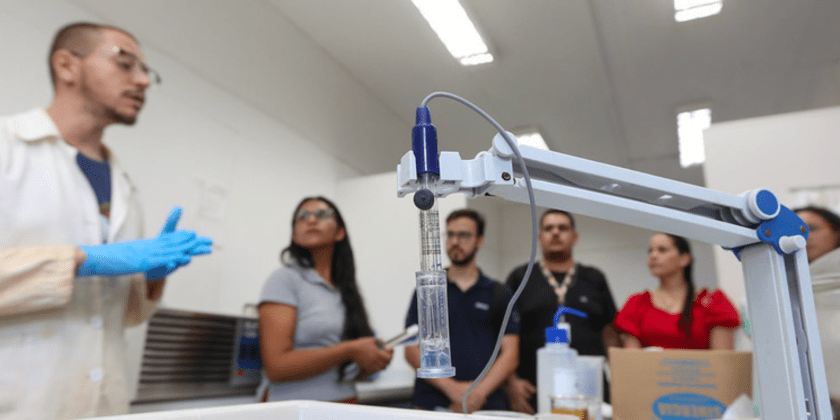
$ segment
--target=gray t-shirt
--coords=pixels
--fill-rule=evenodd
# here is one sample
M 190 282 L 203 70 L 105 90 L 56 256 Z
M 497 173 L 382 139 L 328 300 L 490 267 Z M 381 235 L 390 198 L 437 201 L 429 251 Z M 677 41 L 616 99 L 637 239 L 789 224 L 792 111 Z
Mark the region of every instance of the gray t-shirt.
M 338 344 L 341 340 L 345 316 L 345 311 L 340 292 L 321 277 L 314 269 L 301 267 L 296 265 L 289 265 L 273 272 L 264 284 L 260 297 L 260 303 L 269 302 L 288 304 L 297 308 L 297 318 L 294 342 L 294 349 L 322 348 Z M 357 396 L 353 382 L 338 382 L 338 365 L 328 371 L 305 379 L 270 383 L 263 372 L 263 381 L 258 392 L 259 398 L 268 386 L 268 401 L 276 401 L 298 399 L 330 401 L 344 400 Z

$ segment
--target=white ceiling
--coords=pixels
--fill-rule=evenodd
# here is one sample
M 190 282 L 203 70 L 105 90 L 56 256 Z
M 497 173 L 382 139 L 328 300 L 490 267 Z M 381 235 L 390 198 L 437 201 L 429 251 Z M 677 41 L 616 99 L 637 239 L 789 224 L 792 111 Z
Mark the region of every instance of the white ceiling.
M 228 0 L 146 0 L 139 2 L 104 0 L 72 0 L 75 4 L 136 34 L 144 45 L 176 60 L 213 83 L 299 131 L 364 174 L 392 171 L 409 144 L 415 109 L 430 92 L 442 90 L 456 93 L 481 106 L 509 130 L 522 126 L 540 125 L 552 150 L 699 184 L 703 182 L 700 168 L 679 168 L 674 109 L 697 101 L 711 104 L 714 123 L 840 104 L 840 0 L 725 0 L 721 15 L 684 23 L 674 22 L 672 0 L 461 0 L 496 55 L 496 62 L 483 67 L 462 67 L 450 56 L 409 0 Z M 443 150 L 459 151 L 466 158 L 488 148 L 494 130 L 466 108 L 441 98 L 429 103 Z

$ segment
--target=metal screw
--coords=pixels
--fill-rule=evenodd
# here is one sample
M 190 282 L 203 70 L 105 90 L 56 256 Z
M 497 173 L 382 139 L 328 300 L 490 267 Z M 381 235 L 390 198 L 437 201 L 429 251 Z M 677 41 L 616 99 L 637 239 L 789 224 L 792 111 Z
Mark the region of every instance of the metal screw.
M 512 178 L 511 177 L 510 173 L 504 172 L 502 174 L 502 178 L 504 181 L 508 181 Z
M 769 237 L 771 236 L 771 232 L 768 228 L 768 230 L 765 230 L 765 235 Z

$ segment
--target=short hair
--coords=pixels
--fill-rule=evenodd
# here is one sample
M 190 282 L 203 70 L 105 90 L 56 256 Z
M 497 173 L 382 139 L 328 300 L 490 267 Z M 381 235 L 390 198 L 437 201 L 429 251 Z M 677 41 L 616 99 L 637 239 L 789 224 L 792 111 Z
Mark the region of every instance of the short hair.
M 481 214 L 474 210 L 470 209 L 461 209 L 453 211 L 449 214 L 446 220 L 447 224 L 453 220 L 458 218 L 465 217 L 472 219 L 476 223 L 477 229 L 477 236 L 484 237 L 485 222 L 485 218 Z
M 91 53 L 101 40 L 103 30 L 111 30 L 120 32 L 126 35 L 139 44 L 136 38 L 131 34 L 125 30 L 115 26 L 85 22 L 79 22 L 66 25 L 57 32 L 54 38 L 48 57 L 48 66 L 50 70 L 51 81 L 55 87 L 56 75 L 52 63 L 52 58 L 55 53 L 60 50 L 67 50 L 80 57 L 85 57 Z
M 813 213 L 821 217 L 824 221 L 830 225 L 832 230 L 836 232 L 840 233 L 840 216 L 828 209 L 823 207 L 813 206 L 808 206 L 799 208 L 792 210 L 796 213 L 805 211 Z M 835 244 L 835 249 L 840 247 L 840 238 L 837 244 Z
M 555 209 L 547 209 L 542 215 L 539 222 L 539 226 L 541 229 L 545 218 L 550 214 L 560 214 L 565 215 L 569 220 L 572 228 L 574 231 L 576 227 L 574 218 L 571 213 L 563 210 Z

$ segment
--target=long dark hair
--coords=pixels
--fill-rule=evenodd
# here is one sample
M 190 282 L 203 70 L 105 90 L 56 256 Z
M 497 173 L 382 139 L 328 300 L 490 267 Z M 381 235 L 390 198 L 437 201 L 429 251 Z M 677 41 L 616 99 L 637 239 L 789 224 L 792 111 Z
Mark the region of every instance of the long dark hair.
M 684 278 L 688 288 L 684 303 L 683 309 L 678 324 L 678 328 L 683 329 L 687 336 L 691 334 L 692 314 L 692 309 L 695 291 L 695 286 L 693 280 L 693 259 L 689 242 L 684 238 L 680 236 L 665 233 L 672 241 L 680 254 L 687 254 L 692 257 L 690 262 L 684 269 Z
M 316 200 L 323 202 L 332 209 L 338 226 L 345 229 L 344 239 L 335 243 L 331 266 L 331 280 L 340 293 L 345 309 L 345 319 L 342 336 L 342 341 L 361 337 L 374 335 L 356 282 L 355 265 L 353 254 L 344 220 L 340 212 L 334 203 L 322 196 L 316 196 L 303 198 L 295 209 L 292 219 L 292 226 L 293 232 L 297 213 L 305 202 Z M 314 268 L 314 261 L 310 251 L 290 241 L 290 245 L 281 252 L 280 259 L 284 264 L 295 263 L 301 267 Z M 344 374 L 344 368 L 351 363 L 346 361 L 339 368 L 339 381 L 343 380 Z

